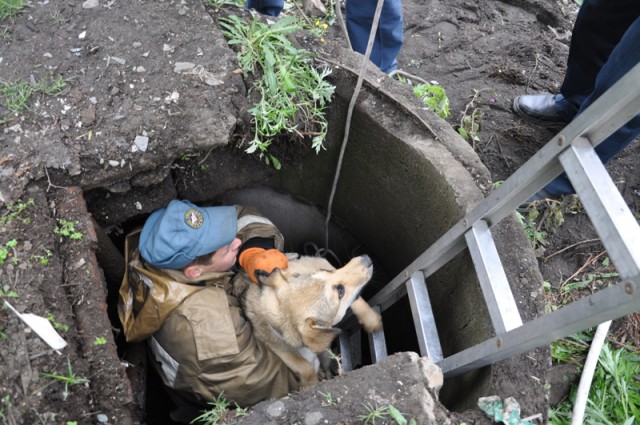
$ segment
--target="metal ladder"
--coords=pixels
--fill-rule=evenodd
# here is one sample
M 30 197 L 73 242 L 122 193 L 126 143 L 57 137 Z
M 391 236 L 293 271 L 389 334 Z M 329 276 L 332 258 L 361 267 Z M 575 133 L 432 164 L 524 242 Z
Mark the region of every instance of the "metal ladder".
M 409 298 L 421 356 L 427 356 L 441 367 L 446 379 L 549 344 L 555 340 L 640 310 L 640 227 L 593 149 L 640 112 L 640 65 L 637 65 L 542 148 L 536 154 L 373 297 L 368 302 L 381 313 L 406 294 Z M 523 324 L 490 231 L 491 227 L 513 211 L 563 171 L 567 174 L 622 280 L 620 284 L 608 288 Z M 462 351 L 444 357 L 442 351 L 425 280 L 466 248 L 470 251 L 496 336 Z M 352 369 L 352 358 L 359 358 L 359 330 L 343 332 L 339 339 L 343 368 L 348 371 Z M 370 336 L 370 350 L 373 363 L 387 355 L 383 330 Z

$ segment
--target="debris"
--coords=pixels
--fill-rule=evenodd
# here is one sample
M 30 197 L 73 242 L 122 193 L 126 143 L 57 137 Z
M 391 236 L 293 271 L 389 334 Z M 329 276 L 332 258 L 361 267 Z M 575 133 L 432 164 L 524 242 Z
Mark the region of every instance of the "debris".
M 496 422 L 500 422 L 506 425 L 534 425 L 533 423 L 525 419 L 520 419 L 520 407 L 518 402 L 512 397 L 505 398 L 503 402 L 499 396 L 480 397 L 477 406 Z
M 78 35 L 79 40 L 80 38 L 81 40 L 86 38 L 87 33 L 88 32 L 84 31 L 82 32 Z
M 5 300 L 4 305 L 8 307 L 12 311 L 28 326 L 46 343 L 53 349 L 57 351 L 65 347 L 67 344 L 53 327 L 50 321 L 43 317 L 32 314 L 20 314 L 10 303 Z
M 82 4 L 82 8 L 89 9 L 95 8 L 99 6 L 99 0 L 87 0 Z
M 146 152 L 148 145 L 149 137 L 143 136 L 136 136 L 134 140 L 134 147 L 143 152 Z
M 193 63 L 189 62 L 176 62 L 174 65 L 174 71 L 175 73 L 179 73 L 191 70 L 195 68 L 197 66 Z
M 171 94 L 164 99 L 164 103 L 169 104 L 173 102 L 173 103 L 177 103 L 178 100 L 180 96 L 178 92 L 174 90 Z

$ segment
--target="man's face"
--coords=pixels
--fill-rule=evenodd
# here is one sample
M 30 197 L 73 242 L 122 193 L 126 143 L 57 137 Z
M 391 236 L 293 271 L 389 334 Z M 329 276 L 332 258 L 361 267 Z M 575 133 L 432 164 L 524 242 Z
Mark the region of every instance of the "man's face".
M 203 266 L 203 273 L 212 272 L 222 272 L 227 271 L 232 268 L 236 261 L 238 251 L 242 243 L 237 237 L 231 243 L 218 249 L 212 254 L 211 259 L 208 265 Z

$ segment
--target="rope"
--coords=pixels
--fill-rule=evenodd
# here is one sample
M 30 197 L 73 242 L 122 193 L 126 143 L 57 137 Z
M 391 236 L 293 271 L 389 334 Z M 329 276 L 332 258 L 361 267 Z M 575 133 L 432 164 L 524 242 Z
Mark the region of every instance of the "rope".
M 328 204 L 328 208 L 325 224 L 325 247 L 328 251 L 329 243 L 329 224 L 332 213 L 332 206 L 339 178 L 345 151 L 349 135 L 352 116 L 356 101 L 362 86 L 362 84 L 371 53 L 379 23 L 382 7 L 385 0 L 377 0 L 376 8 L 369 37 L 368 42 L 362 62 L 356 86 L 348 109 L 345 127 L 345 132 L 340 152 L 337 166 L 332 188 Z

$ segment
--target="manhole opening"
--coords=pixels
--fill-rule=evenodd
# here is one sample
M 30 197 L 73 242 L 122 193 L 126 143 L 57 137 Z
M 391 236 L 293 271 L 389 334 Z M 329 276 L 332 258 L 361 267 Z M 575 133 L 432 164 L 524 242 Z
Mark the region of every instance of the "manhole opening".
M 321 210 L 308 203 L 266 187 L 260 186 L 231 192 L 200 204 L 205 205 L 228 205 L 237 204 L 255 207 L 274 222 L 283 234 L 285 239 L 285 251 L 308 255 L 315 255 L 318 248 L 324 248 L 326 216 Z M 365 299 L 370 298 L 389 281 L 389 276 L 380 263 L 352 233 L 339 224 L 331 223 L 329 228 L 330 254 L 326 258 L 337 267 L 346 264 L 351 258 L 365 253 L 371 256 L 374 262 L 374 276 L 362 293 Z M 146 382 L 133 382 L 134 397 L 143 410 L 142 414 L 149 424 L 160 423 L 166 424 L 169 413 L 175 406 L 165 391 L 160 377 L 149 364 L 145 375 L 129 374 L 130 379 Z M 387 347 L 390 354 L 404 351 L 419 351 L 419 349 L 407 296 L 383 312 L 383 323 L 386 328 L 394 331 L 385 333 Z M 117 316 L 117 294 L 114 288 L 119 288 L 120 281 L 111 281 L 107 283 L 111 289 L 109 295 L 109 315 L 113 326 L 116 331 L 116 341 L 120 357 L 135 364 L 143 360 L 139 357 L 140 343 L 134 347 L 126 342 L 121 331 L 121 325 Z M 123 255 L 124 237 L 131 231 L 143 225 L 148 213 L 125 220 L 111 227 L 110 239 Z M 353 368 L 358 368 L 372 363 L 367 335 L 363 331 L 361 335 L 360 346 L 354 345 L 352 355 Z M 90 207 L 100 211 L 100 198 L 108 200 L 111 196 L 98 196 L 94 193 L 87 196 L 92 200 Z M 332 349 L 338 354 L 339 348 L 336 340 Z M 144 355 L 149 363 L 148 355 Z M 134 353 L 131 359 L 132 348 Z

